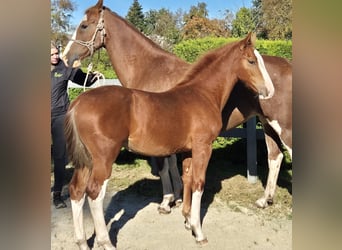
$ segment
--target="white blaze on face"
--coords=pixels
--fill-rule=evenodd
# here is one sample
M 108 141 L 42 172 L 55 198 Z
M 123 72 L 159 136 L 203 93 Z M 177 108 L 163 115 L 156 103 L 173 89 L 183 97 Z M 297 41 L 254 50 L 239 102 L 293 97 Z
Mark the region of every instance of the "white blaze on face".
M 76 41 L 76 34 L 79 27 L 78 25 L 75 31 L 72 36 L 71 40 L 68 43 L 66 47 L 63 52 L 62 57 L 65 62 L 67 60 L 65 60 L 66 58 L 66 53 L 67 55 L 71 47 L 74 42 L 75 39 Z M 86 21 L 87 21 L 87 15 L 84 15 L 84 16 L 81 22 Z
M 254 53 L 258 60 L 258 65 L 261 72 L 265 81 L 265 85 L 267 89 L 269 94 L 268 95 L 266 98 L 261 96 L 258 97 L 262 99 L 270 98 L 274 95 L 274 91 L 275 91 L 273 83 L 268 73 L 264 64 L 264 63 L 263 59 L 259 52 L 258 52 L 255 48 Z

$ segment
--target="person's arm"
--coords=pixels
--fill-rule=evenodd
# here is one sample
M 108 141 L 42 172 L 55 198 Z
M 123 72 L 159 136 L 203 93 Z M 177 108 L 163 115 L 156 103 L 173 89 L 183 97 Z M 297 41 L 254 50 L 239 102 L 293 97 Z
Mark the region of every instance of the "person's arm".
M 87 74 L 83 72 L 80 68 L 73 68 L 72 72 L 70 76 L 70 80 L 75 83 L 79 85 L 84 85 L 84 82 L 86 78 Z M 95 76 L 97 75 L 93 73 L 89 73 L 85 87 L 86 86 L 90 86 L 96 82 L 97 78 Z

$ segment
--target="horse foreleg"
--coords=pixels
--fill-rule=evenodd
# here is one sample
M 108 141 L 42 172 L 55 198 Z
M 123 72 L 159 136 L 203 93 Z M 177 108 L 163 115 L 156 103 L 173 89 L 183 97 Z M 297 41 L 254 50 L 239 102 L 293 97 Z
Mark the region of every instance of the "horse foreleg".
M 109 236 L 104 217 L 103 206 L 103 201 L 105 196 L 108 179 L 103 182 L 100 191 L 96 199 L 92 199 L 91 197 L 88 197 L 88 201 L 91 213 L 93 218 L 96 234 L 97 241 L 98 245 L 102 246 L 107 250 L 115 250 L 115 248 L 112 244 L 109 238 Z
M 75 237 L 80 250 L 88 250 L 89 248 L 87 244 L 86 237 L 83 225 L 83 207 L 85 199 L 85 193 L 86 185 L 89 175 L 89 171 L 86 167 L 82 169 L 75 169 L 72 179 L 69 186 L 69 190 L 71 202 L 72 211 L 74 227 Z
M 192 166 L 191 159 L 191 157 L 184 158 L 182 165 L 183 171 L 182 179 L 183 181 L 183 204 L 182 213 L 185 219 L 184 225 L 187 230 L 191 230 L 190 212 L 191 206 L 191 196 L 192 176 Z
M 193 172 L 192 191 L 191 214 L 191 228 L 194 233 L 196 238 L 196 242 L 200 244 L 206 244 L 208 241 L 204 234 L 203 234 L 200 217 L 201 204 L 201 200 L 204 190 L 206 172 L 209 160 L 211 155 L 212 149 L 211 144 L 203 144 L 201 143 L 198 147 L 194 147 L 192 153 L 193 151 L 192 166 Z
M 278 135 L 275 131 L 268 123 L 264 124 L 263 125 L 265 133 L 265 141 L 267 146 L 268 156 L 268 164 L 269 170 L 267 180 L 267 184 L 264 192 L 264 196 L 256 201 L 256 205 L 261 208 L 264 208 L 273 203 L 274 193 L 275 195 L 276 186 L 281 164 L 283 158 L 283 154 L 281 150 L 280 151 L 281 146 L 281 142 Z

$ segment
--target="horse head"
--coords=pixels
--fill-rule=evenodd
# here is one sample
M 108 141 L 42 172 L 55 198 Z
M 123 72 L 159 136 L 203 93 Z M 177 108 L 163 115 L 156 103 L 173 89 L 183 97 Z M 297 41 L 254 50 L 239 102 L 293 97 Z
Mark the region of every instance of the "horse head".
M 264 99 L 271 98 L 274 94 L 274 87 L 271 79 L 267 71 L 262 57 L 259 53 L 255 48 L 256 37 L 255 33 L 249 33 L 246 38 L 239 42 L 239 62 L 233 66 L 240 68 L 237 70 L 237 74 L 238 79 L 244 82 L 248 88 L 255 92 L 259 94 L 259 98 Z
M 85 14 L 79 25 L 77 27 L 71 39 L 68 43 L 63 53 L 62 57 L 67 65 L 72 65 L 74 61 L 81 60 L 93 54 L 97 50 L 104 46 L 104 42 L 106 34 L 104 24 L 104 13 L 103 0 L 99 0 L 96 5 L 89 8 L 85 11 Z

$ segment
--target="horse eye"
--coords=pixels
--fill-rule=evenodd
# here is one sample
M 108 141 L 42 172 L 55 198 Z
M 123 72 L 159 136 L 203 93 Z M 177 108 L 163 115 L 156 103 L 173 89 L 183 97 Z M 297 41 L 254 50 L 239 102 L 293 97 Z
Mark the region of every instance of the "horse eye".
M 83 24 L 82 23 L 80 27 L 83 29 L 86 29 L 88 26 L 89 25 Z
M 256 64 L 256 61 L 251 59 L 247 59 L 249 63 L 253 65 Z

